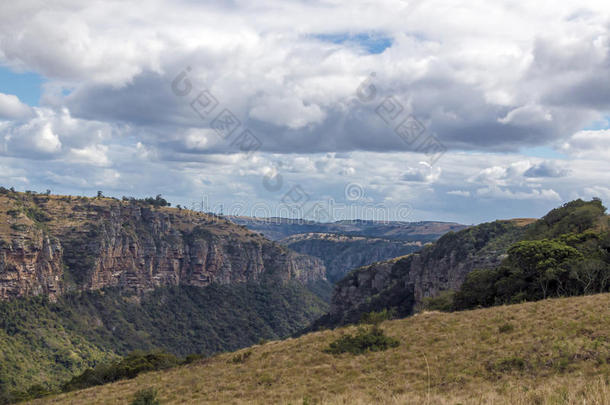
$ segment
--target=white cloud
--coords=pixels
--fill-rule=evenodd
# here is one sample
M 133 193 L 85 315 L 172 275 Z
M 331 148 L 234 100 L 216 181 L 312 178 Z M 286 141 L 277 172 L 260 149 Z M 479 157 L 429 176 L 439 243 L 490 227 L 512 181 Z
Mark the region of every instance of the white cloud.
M 447 194 L 452 195 L 454 195 L 464 197 L 470 197 L 471 193 L 469 191 L 457 190 L 450 190 L 452 191 L 448 191 Z
M 538 200 L 551 200 L 555 202 L 561 201 L 561 198 L 557 192 L 551 189 L 536 189 L 529 191 L 513 191 L 509 189 L 497 187 L 486 187 L 475 190 L 478 197 L 501 199 Z
M 108 147 L 104 145 L 91 145 L 84 148 L 78 149 L 71 149 L 66 157 L 67 161 L 73 163 L 88 164 L 98 166 L 107 166 L 111 163 L 107 155 L 108 151 Z
M 17 96 L 9 94 L 0 93 L 0 119 L 21 119 L 29 117 L 33 115 L 32 109 L 27 105 L 21 102 Z

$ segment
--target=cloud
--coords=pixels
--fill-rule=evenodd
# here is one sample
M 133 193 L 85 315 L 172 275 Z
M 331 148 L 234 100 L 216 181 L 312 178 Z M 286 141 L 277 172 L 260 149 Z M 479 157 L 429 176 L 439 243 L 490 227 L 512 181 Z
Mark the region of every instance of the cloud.
M 218 100 L 261 138 L 263 151 L 286 153 L 311 153 L 360 150 L 377 151 L 413 150 L 393 133 L 398 121 L 386 124 L 374 111 L 387 95 L 402 102 L 405 112 L 414 113 L 446 146 L 453 149 L 507 151 L 562 140 L 581 129 L 607 107 L 603 83 L 598 83 L 608 66 L 607 22 L 598 16 L 608 12 L 607 6 L 599 4 L 583 15 L 580 3 L 571 1 L 552 11 L 540 5 L 508 8 L 503 2 L 466 8 L 455 0 L 441 4 L 386 1 L 376 4 L 363 0 L 347 4 L 312 2 L 267 3 L 261 8 L 240 1 L 228 6 L 216 3 L 162 2 L 144 6 L 136 1 L 85 4 L 71 0 L 42 7 L 33 0 L 3 6 L 0 22 L 1 63 L 38 72 L 50 80 L 43 98 L 55 108 L 67 107 L 76 118 L 137 126 L 145 133 L 152 126 L 159 138 L 166 138 L 189 127 L 206 128 L 210 123 L 199 120 L 186 101 L 171 93 L 169 84 L 186 66 L 191 66 L 191 82 L 199 89 L 208 88 Z M 368 103 L 355 103 L 357 86 L 372 72 L 376 72 L 376 97 Z M 455 13 L 465 23 L 429 24 Z M 212 152 L 231 152 L 229 146 L 219 144 Z M 112 30 L 105 23 L 110 15 L 114 21 Z M 591 99 L 578 102 L 578 93 Z
M 549 189 L 536 189 L 529 191 L 513 191 L 508 189 L 497 187 L 484 187 L 486 188 L 481 188 L 476 191 L 477 196 L 485 198 L 506 199 L 529 200 L 551 200 L 555 202 L 561 201 L 561 197 L 555 190 Z
M 471 193 L 469 191 L 457 190 L 450 190 L 452 191 L 448 191 L 447 194 L 452 195 L 464 197 L 470 197 Z
M 420 166 L 408 168 L 406 172 L 402 175 L 401 180 L 411 182 L 421 182 L 430 183 L 436 181 L 440 177 L 442 170 L 440 167 L 430 167 L 430 165 L 420 163 Z
M 568 171 L 567 169 L 558 166 L 555 162 L 549 161 L 545 161 L 538 164 L 532 166 L 524 172 L 524 176 L 527 177 L 537 178 L 540 177 L 563 177 L 567 175 Z
M 239 198 L 277 203 L 291 186 L 301 185 L 313 199 L 344 199 L 345 183 L 363 183 L 368 201 L 383 203 L 410 202 L 415 219 L 484 220 L 497 215 L 540 215 L 563 199 L 603 192 L 610 180 L 606 168 L 610 153 L 610 134 L 607 129 L 582 130 L 607 126 L 609 85 L 606 80 L 609 63 L 608 17 L 610 5 L 602 2 L 586 5 L 570 0 L 551 8 L 535 2 L 516 5 L 504 0 L 465 6 L 457 0 L 420 2 L 355 0 L 350 2 L 309 1 L 221 2 L 97 2 L 25 0 L 0 4 L 0 64 L 14 71 L 32 71 L 46 79 L 39 107 L 29 107 L 12 95 L 0 93 L 0 168 L 13 168 L 2 180 L 23 187 L 55 188 L 67 192 L 94 192 L 100 186 L 109 194 L 166 194 L 185 204 L 207 193 L 227 202 Z M 419 143 L 433 136 L 449 151 L 432 167 L 418 163 L 428 158 L 418 151 Z M 211 122 L 226 108 L 240 125 L 230 137 L 220 137 Z M 262 142 L 256 153 L 246 154 L 237 147 L 234 139 L 247 128 Z M 518 153 L 539 145 L 561 149 L 566 159 L 539 158 Z M 396 129 L 411 114 L 424 126 L 421 137 L 410 137 Z M 193 108 L 193 101 L 206 90 L 216 106 L 202 118 Z M 283 182 L 278 191 L 268 191 L 263 182 L 265 174 L 278 172 Z M 171 86 L 181 72 L 183 94 Z
M 17 96 L 8 94 L 0 93 L 0 119 L 22 119 L 33 116 L 33 112 L 32 108 L 25 104 L 21 102 Z
M 579 131 L 574 134 L 562 145 L 561 149 L 572 156 L 577 157 L 590 157 L 601 156 L 610 157 L 610 130 L 606 129 L 602 130 L 589 130 Z
M 9 156 L 15 156 L 36 159 L 56 159 L 71 151 L 87 148 L 90 145 L 112 138 L 113 126 L 105 123 L 73 118 L 67 108 L 58 111 L 47 108 L 40 108 L 36 107 L 32 109 L 34 117 L 20 121 L 9 121 L 0 126 L 0 140 L 4 141 L 0 153 Z

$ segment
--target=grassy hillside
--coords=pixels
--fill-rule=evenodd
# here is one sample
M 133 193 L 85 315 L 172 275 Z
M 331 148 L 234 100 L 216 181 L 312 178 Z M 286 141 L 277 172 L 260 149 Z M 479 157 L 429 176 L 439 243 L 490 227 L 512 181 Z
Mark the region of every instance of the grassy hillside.
M 182 367 L 141 375 L 137 378 L 31 402 L 35 404 L 128 404 L 136 391 L 149 387 L 157 389 L 161 404 L 362 404 L 377 403 L 400 404 L 577 404 L 604 405 L 610 403 L 610 293 L 590 296 L 557 299 L 453 313 L 422 313 L 409 318 L 384 322 L 381 326 L 388 335 L 398 339 L 401 345 L 387 351 L 358 355 L 344 354 L 336 356 L 324 352 L 330 343 L 355 327 L 312 333 L 299 338 L 271 342 L 234 353 L 226 353 Z

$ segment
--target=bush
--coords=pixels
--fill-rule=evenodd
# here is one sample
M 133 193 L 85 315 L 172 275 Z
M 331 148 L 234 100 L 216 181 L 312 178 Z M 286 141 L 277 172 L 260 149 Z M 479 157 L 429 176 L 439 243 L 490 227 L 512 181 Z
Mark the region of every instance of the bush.
M 129 202 L 135 204 L 147 205 L 151 205 L 154 207 L 164 207 L 172 205 L 159 194 L 155 198 L 151 197 L 147 197 L 142 199 L 137 199 L 133 197 L 129 197 L 123 196 L 121 201 Z
M 399 346 L 399 341 L 384 334 L 383 330 L 376 326 L 369 328 L 359 327 L 355 335 L 348 334 L 330 343 L 329 347 L 324 350 L 324 352 L 332 354 L 348 353 L 355 354 L 361 354 L 370 352 L 382 351 Z
M 81 374 L 72 378 L 70 381 L 62 385 L 62 390 L 66 392 L 104 384 L 124 379 L 134 378 L 140 373 L 165 369 L 173 367 L 182 364 L 182 361 L 172 354 L 161 352 L 146 353 L 137 351 L 132 353 L 120 361 L 108 364 L 103 364 L 98 366 L 93 369 L 87 369 Z
M 451 290 L 447 290 L 439 292 L 439 294 L 434 297 L 427 297 L 423 298 L 421 306 L 423 310 L 435 311 L 450 312 L 454 311 L 454 302 L 455 292 Z
M 368 324 L 378 326 L 384 321 L 394 318 L 394 309 L 387 310 L 389 309 L 384 309 L 381 311 L 372 311 L 368 313 L 363 314 L 361 318 L 361 324 Z
M 157 397 L 157 391 L 153 388 L 148 388 L 140 390 L 135 393 L 134 398 L 130 405 L 161 405 Z

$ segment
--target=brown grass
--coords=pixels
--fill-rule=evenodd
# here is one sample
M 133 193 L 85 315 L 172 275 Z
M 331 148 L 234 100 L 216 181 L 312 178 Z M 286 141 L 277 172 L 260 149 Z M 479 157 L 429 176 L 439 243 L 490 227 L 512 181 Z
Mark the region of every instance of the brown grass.
M 539 219 L 535 218 L 515 218 L 510 220 L 514 225 L 519 227 L 523 227 L 537 221 Z
M 195 364 L 161 372 L 148 373 L 134 379 L 36 401 L 35 404 L 127 404 L 138 389 L 155 386 L 162 404 L 396 404 L 570 404 L 609 405 L 610 398 L 610 294 L 592 296 L 551 300 L 448 314 L 433 312 L 424 313 L 405 319 L 385 322 L 382 326 L 388 335 L 398 338 L 402 344 L 396 349 L 357 356 L 347 354 L 335 357 L 321 352 L 329 343 L 354 327 L 308 334 L 299 338 L 273 342 L 249 348 L 252 353 L 242 364 L 231 361 L 235 353 L 219 355 Z

